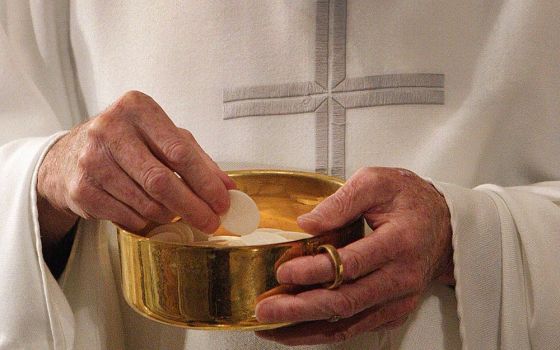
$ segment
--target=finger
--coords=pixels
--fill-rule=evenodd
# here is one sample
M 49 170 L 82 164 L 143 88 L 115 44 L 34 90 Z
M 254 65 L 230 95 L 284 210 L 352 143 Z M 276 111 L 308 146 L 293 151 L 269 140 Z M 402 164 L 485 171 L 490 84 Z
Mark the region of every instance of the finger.
M 303 323 L 294 326 L 265 331 L 257 332 L 257 336 L 273 341 L 292 346 L 334 343 L 345 341 L 364 332 L 376 330 L 387 325 L 395 326 L 403 323 L 407 316 L 416 308 L 418 301 L 418 297 L 413 296 L 389 302 L 383 305 L 368 309 L 350 318 L 341 320 L 337 322 L 319 321 Z
M 298 223 L 306 232 L 315 233 L 331 230 L 342 226 L 358 218 L 358 217 L 372 208 L 381 209 L 389 204 L 395 195 L 394 189 L 387 185 L 389 182 L 384 175 L 379 175 L 374 169 L 368 168 L 363 168 L 350 178 L 346 184 L 318 205 L 309 213 L 303 215 L 298 218 Z
M 130 231 L 135 232 L 140 230 L 148 224 L 147 220 L 143 218 L 137 213 L 125 204 L 116 199 L 103 190 L 90 186 L 84 186 L 78 191 L 72 193 L 71 196 L 73 197 L 69 204 L 70 209 L 75 213 L 86 219 L 93 219 L 108 220 Z
M 337 289 L 331 290 L 320 288 L 293 295 L 284 294 L 265 299 L 258 303 L 256 307 L 256 316 L 260 322 L 297 322 L 313 320 L 323 320 L 328 319 L 334 315 L 338 315 L 344 318 L 348 318 L 366 309 L 385 302 L 417 291 L 420 285 L 415 274 L 409 273 L 397 265 L 390 264 L 352 283 L 344 284 Z
M 197 141 L 193 144 L 199 153 L 210 169 L 212 169 L 216 175 L 220 178 L 228 190 L 232 189 L 236 189 L 237 187 L 235 183 L 225 172 L 221 170 L 217 164 L 201 147 Z M 186 130 L 179 128 L 179 132 L 183 134 L 186 137 L 192 136 L 192 134 Z
M 112 164 L 97 167 L 92 176 L 103 189 L 112 196 L 121 202 L 124 203 L 150 221 L 163 224 L 171 222 L 177 215 L 173 213 L 167 208 L 157 201 L 150 197 L 115 163 L 111 161 Z
M 343 276 L 344 280 L 353 280 L 366 275 L 379 268 L 392 259 L 400 244 L 398 235 L 394 233 L 394 227 L 390 224 L 386 224 L 381 226 L 371 234 L 338 250 L 343 266 Z M 334 280 L 335 276 L 335 270 L 330 257 L 326 254 L 319 254 L 314 256 L 304 256 L 292 259 L 280 265 L 276 273 L 278 282 L 282 284 L 289 284 L 310 285 L 330 282 Z
M 191 191 L 187 185 L 166 166 L 156 159 L 144 143 L 131 130 L 122 130 L 121 142 L 110 144 L 110 151 L 113 158 L 125 172 L 141 186 L 146 193 L 194 226 L 206 232 L 213 232 L 219 225 L 219 219 L 215 212 L 201 199 Z
M 154 123 L 154 115 L 144 115 L 134 121 L 148 143 L 150 148 L 159 159 L 174 171 L 178 173 L 189 186 L 194 193 L 207 203 L 212 210 L 218 214 L 224 213 L 229 207 L 229 198 L 225 184 L 206 163 L 197 149 L 196 140 L 186 129 L 181 134 L 166 114 L 159 108 L 157 114 L 158 123 Z

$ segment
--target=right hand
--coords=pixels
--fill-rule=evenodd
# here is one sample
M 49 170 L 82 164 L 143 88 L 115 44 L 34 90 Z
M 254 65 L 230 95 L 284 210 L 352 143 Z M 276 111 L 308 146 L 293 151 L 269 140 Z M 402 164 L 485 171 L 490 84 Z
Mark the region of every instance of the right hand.
M 176 127 L 159 105 L 151 97 L 136 91 L 127 93 L 100 115 L 74 128 L 50 149 L 40 167 L 37 186 L 39 201 L 47 204 L 42 216 L 40 204 L 39 214 L 41 226 L 60 227 L 52 213 L 58 213 L 61 222 L 75 222 L 78 216 L 87 219 L 106 219 L 132 231 L 141 231 L 149 222 L 166 223 L 178 216 L 202 231 L 213 232 L 219 225 L 219 215 L 225 212 L 230 205 L 227 190 L 236 187 L 233 182 L 210 158 L 201 148 L 189 131 Z

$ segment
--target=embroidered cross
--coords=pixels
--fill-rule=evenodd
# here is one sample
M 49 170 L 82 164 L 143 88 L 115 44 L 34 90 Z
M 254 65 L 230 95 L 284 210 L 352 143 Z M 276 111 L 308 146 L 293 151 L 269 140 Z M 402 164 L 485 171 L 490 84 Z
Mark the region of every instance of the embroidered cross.
M 223 98 L 224 104 L 224 119 L 231 119 L 255 116 L 315 113 L 315 143 L 316 171 L 341 177 L 345 177 L 345 155 L 346 109 L 391 105 L 418 104 L 444 104 L 444 75 L 419 73 L 407 74 L 391 74 L 350 78 L 346 78 L 346 29 L 347 13 L 346 0 L 317 0 L 316 34 L 315 41 L 315 81 L 258 86 L 238 87 L 224 90 Z

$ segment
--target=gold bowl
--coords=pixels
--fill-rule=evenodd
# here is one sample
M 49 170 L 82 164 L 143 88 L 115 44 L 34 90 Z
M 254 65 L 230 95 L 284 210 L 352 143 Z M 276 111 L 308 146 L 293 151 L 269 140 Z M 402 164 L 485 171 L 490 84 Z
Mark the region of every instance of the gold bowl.
M 340 229 L 309 238 L 289 242 L 255 246 L 219 247 L 210 247 L 197 244 L 183 244 L 159 241 L 118 229 L 118 237 L 122 275 L 122 289 L 127 303 L 140 314 L 153 320 L 175 326 L 198 329 L 251 330 L 270 329 L 287 325 L 287 323 L 264 324 L 257 321 L 254 312 L 256 303 L 264 297 L 278 293 L 295 292 L 298 286 L 279 286 L 276 280 L 276 270 L 281 263 L 298 256 L 316 254 L 319 246 L 327 243 L 339 248 L 364 236 L 363 220 L 360 219 Z M 255 200 L 261 214 L 260 226 L 292 231 L 301 231 L 296 222 L 296 217 L 309 211 L 344 184 L 340 179 L 319 174 L 302 172 L 268 170 L 230 171 L 229 176 L 236 182 L 238 189 L 247 193 Z

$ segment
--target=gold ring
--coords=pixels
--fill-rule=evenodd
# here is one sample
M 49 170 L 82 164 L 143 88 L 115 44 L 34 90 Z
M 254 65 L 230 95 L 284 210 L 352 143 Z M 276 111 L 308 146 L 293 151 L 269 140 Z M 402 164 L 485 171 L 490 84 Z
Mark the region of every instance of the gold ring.
M 324 244 L 317 248 L 317 253 L 323 250 L 327 252 L 330 257 L 335 269 L 335 280 L 329 285 L 325 288 L 330 290 L 338 288 L 342 284 L 343 280 L 343 266 L 342 261 L 338 252 L 336 248 L 332 245 L 328 244 Z

